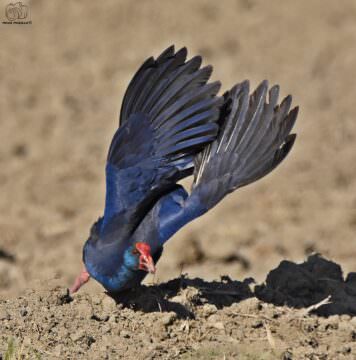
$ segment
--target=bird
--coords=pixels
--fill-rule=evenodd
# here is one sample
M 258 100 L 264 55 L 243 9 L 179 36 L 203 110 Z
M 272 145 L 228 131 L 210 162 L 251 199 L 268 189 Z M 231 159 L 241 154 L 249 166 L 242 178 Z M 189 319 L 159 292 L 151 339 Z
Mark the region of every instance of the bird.
M 289 94 L 279 103 L 279 85 L 270 86 L 266 79 L 251 93 L 248 79 L 238 83 L 222 95 L 218 95 L 221 85 L 219 81 L 210 81 L 213 68 L 209 65 L 202 67 L 202 56 L 195 56 L 187 61 L 187 49 L 183 47 L 177 51 L 173 45 L 164 50 L 157 58 L 150 57 L 140 67 L 129 84 L 123 98 L 120 114 L 119 126 L 114 135 L 108 152 L 106 166 L 106 192 L 104 213 L 91 227 L 89 237 L 83 247 L 83 268 L 68 293 L 73 294 L 92 278 L 101 284 L 107 292 L 113 294 L 137 288 L 148 273 L 155 273 L 157 263 L 163 252 L 164 245 L 179 229 L 207 212 L 219 203 L 226 195 L 267 175 L 281 163 L 289 153 L 297 136 L 291 132 L 298 116 L 298 107 L 291 108 L 292 98 Z M 189 193 L 178 181 L 193 175 L 191 189 Z

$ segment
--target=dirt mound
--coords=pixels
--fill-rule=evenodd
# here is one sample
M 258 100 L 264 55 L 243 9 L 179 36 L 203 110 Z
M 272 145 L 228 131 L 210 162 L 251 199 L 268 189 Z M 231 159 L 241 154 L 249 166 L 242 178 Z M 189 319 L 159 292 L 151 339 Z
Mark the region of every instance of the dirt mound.
M 219 359 L 223 358 L 256 359 L 320 359 L 351 358 L 356 351 L 356 321 L 350 317 L 354 314 L 354 308 L 350 305 L 355 298 L 355 290 L 351 275 L 344 281 L 340 266 L 318 256 L 311 256 L 302 265 L 284 261 L 278 267 L 270 272 L 264 284 L 255 284 L 252 278 L 240 282 L 223 276 L 219 281 L 208 282 L 201 279 L 190 279 L 183 276 L 163 284 L 146 286 L 116 296 L 104 294 L 91 295 L 82 293 L 71 299 L 67 290 L 53 283 L 44 283 L 35 290 L 28 291 L 25 296 L 0 302 L 0 349 L 4 358 L 15 359 L 20 354 L 36 358 L 101 359 L 105 358 L 146 359 Z M 330 304 L 314 303 L 330 295 Z M 341 312 L 342 315 L 324 316 Z
M 324 300 L 329 297 L 328 303 L 321 306 L 314 310 L 315 313 L 326 316 L 338 314 L 343 314 L 356 315 L 356 273 L 349 273 L 345 281 L 340 265 L 316 255 L 309 257 L 307 261 L 301 264 L 296 264 L 289 261 L 284 261 L 275 269 L 268 274 L 265 284 L 256 287 L 255 292 L 257 297 L 262 300 L 277 305 L 286 305 L 297 308 L 309 307 Z

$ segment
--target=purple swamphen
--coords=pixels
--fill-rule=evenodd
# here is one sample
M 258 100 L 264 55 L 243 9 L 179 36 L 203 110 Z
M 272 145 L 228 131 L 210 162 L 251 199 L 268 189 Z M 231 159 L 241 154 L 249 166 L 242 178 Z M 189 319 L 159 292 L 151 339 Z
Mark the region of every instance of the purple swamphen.
M 208 82 L 212 72 L 212 66 L 201 67 L 202 58 L 198 55 L 186 62 L 187 50 L 183 48 L 176 52 L 172 45 L 156 59 L 151 57 L 145 61 L 131 81 L 124 97 L 120 117 L 120 126 L 114 135 L 108 152 L 106 170 L 106 198 L 104 214 L 92 227 L 83 250 L 83 259 L 85 267 L 70 289 L 71 295 L 92 277 L 102 284 L 108 292 L 113 293 L 138 286 L 148 272 L 154 273 L 156 264 L 162 253 L 165 242 L 184 225 L 207 212 L 227 195 L 238 188 L 253 182 L 268 174 L 287 156 L 295 140 L 295 135 L 290 133 L 297 117 L 298 107 L 290 110 L 292 98 L 288 96 L 278 105 L 279 88 L 276 84 L 268 90 L 268 82 L 264 80 L 250 96 L 249 82 L 245 81 L 234 86 L 221 97 L 217 95 L 221 82 Z M 177 182 L 193 173 L 194 178 L 190 196 Z

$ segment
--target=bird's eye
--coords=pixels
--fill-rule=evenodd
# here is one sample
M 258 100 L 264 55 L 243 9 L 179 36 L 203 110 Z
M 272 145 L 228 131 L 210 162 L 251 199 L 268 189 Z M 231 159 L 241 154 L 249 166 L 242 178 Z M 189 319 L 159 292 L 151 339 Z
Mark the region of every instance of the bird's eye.
M 137 249 L 135 247 L 132 251 L 132 252 L 134 255 L 138 255 L 139 253 Z

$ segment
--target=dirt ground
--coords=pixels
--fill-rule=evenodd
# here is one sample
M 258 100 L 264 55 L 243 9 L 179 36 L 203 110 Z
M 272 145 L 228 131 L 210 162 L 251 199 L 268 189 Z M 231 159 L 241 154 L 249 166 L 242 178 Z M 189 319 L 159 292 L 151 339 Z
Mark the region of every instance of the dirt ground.
M 206 359 L 356 359 L 356 274 L 356 242 L 354 238 L 356 227 L 356 146 L 356 83 L 354 79 L 356 64 L 356 2 L 323 0 L 275 1 L 240 0 L 210 1 L 32 1 L 23 1 L 30 9 L 31 25 L 0 24 L 0 352 L 4 358 L 79 359 L 147 359 L 151 358 Z M 151 55 L 157 55 L 170 44 L 188 47 L 190 55 L 201 54 L 214 68 L 213 78 L 222 80 L 224 90 L 247 78 L 255 87 L 263 78 L 281 85 L 282 95 L 293 94 L 294 103 L 301 107 L 296 129 L 298 136 L 294 149 L 283 165 L 266 178 L 233 194 L 211 212 L 180 231 L 167 245 L 156 275 L 147 279 L 145 287 L 114 301 L 93 281 L 71 300 L 65 291 L 81 267 L 81 250 L 92 223 L 102 212 L 104 200 L 104 170 L 107 147 L 117 126 L 121 99 L 129 80 L 142 61 Z M 0 21 L 5 21 L 5 8 L 9 1 L 0 0 Z M 323 257 L 307 256 L 319 252 Z M 330 294 L 329 303 L 323 302 Z

